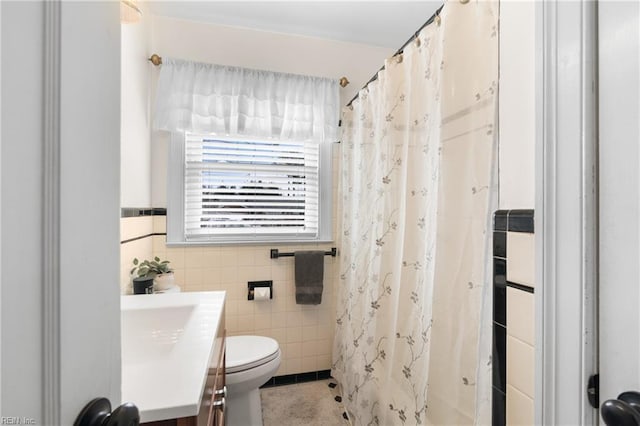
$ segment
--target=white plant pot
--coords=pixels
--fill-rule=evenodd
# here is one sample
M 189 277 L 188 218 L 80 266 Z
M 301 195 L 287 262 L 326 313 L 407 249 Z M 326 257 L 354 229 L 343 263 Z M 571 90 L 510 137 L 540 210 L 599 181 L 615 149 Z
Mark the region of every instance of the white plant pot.
M 174 286 L 174 272 L 169 272 L 171 273 L 162 274 L 155 277 L 154 282 L 155 286 L 157 290 L 166 290 Z

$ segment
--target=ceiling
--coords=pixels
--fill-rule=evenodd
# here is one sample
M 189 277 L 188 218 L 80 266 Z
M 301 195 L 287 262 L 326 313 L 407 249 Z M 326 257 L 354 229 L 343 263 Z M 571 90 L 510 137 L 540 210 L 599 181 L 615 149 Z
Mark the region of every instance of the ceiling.
M 444 0 L 408 1 L 220 1 L 157 1 L 149 2 L 150 12 L 155 15 L 186 19 L 217 24 L 330 39 L 397 49 L 417 31 L 442 4 Z

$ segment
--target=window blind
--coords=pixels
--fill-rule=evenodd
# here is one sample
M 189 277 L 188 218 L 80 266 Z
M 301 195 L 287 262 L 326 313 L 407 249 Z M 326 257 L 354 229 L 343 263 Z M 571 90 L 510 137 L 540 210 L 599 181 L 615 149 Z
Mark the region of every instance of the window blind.
M 230 236 L 237 235 L 247 237 L 253 234 L 258 238 L 265 235 L 304 235 L 312 238 L 318 235 L 319 223 L 319 143 L 271 140 L 263 141 L 237 140 L 226 140 L 208 136 L 185 133 L 185 163 L 184 210 L 185 236 L 187 240 L 201 239 L 210 236 Z

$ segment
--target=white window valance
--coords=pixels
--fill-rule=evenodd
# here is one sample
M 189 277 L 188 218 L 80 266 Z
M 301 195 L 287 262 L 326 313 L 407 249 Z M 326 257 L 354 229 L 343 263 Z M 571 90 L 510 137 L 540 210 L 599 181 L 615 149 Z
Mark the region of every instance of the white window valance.
M 331 79 L 192 62 L 168 58 L 163 60 L 157 90 L 154 126 L 157 130 L 164 130 L 172 132 L 189 132 L 234 137 L 271 138 L 283 140 L 336 142 L 339 114 L 339 93 L 337 81 Z

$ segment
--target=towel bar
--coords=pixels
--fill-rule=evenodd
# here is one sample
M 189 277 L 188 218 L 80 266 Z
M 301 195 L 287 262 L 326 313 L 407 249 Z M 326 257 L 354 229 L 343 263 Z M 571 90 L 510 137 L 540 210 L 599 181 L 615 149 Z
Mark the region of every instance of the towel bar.
M 292 252 L 286 253 L 279 253 L 279 249 L 271 249 L 270 252 L 270 258 L 273 259 L 277 259 L 280 257 L 292 257 L 296 254 Z M 325 251 L 324 255 L 330 255 L 328 256 L 336 257 L 337 253 L 337 248 L 332 246 L 331 251 Z

